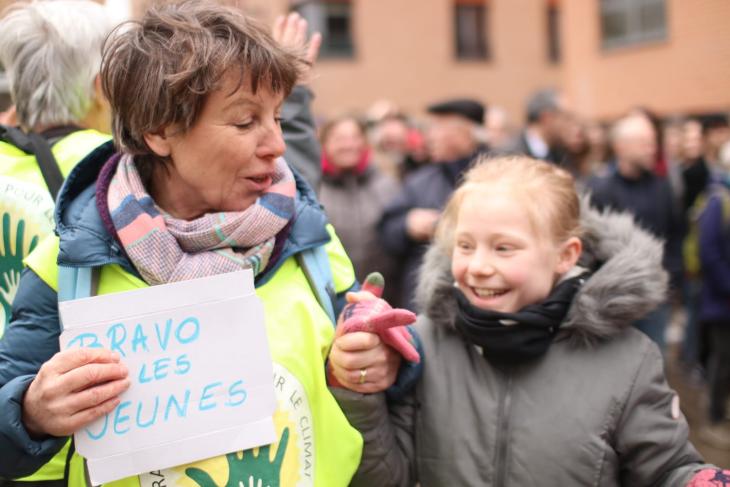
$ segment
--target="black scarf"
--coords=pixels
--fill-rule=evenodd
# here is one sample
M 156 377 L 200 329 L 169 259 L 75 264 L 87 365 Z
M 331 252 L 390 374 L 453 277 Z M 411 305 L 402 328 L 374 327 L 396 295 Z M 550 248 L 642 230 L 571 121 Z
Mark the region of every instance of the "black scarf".
M 539 303 L 527 306 L 515 313 L 505 313 L 478 308 L 472 305 L 459 289 L 454 288 L 457 304 L 456 328 L 469 342 L 482 348 L 484 357 L 495 364 L 520 364 L 542 356 L 547 350 L 563 321 L 576 293 L 587 277 L 586 272 L 577 276 L 564 280 L 555 287 L 547 298 Z

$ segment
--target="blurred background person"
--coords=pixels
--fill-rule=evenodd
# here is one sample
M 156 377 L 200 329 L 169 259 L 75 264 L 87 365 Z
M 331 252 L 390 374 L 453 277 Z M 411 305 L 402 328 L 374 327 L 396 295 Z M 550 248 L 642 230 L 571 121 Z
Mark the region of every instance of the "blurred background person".
M 365 113 L 366 123 L 367 126 L 371 127 L 385 119 L 393 116 L 397 116 L 402 113 L 400 108 L 394 101 L 387 99 L 380 99 L 371 104 Z
M 698 321 L 700 307 L 702 284 L 701 280 L 699 246 L 697 239 L 699 216 L 705 203 L 702 196 L 710 180 L 710 169 L 704 157 L 702 126 L 697 118 L 692 117 L 683 120 L 679 128 L 679 146 L 677 152 L 677 157 L 681 178 L 681 208 L 684 227 L 683 256 L 685 273 L 683 292 L 686 317 L 683 338 L 679 355 L 684 371 L 689 379 L 695 383 L 703 383 L 706 377 L 707 339 L 703 325 Z
M 486 111 L 485 127 L 486 137 L 486 142 L 491 149 L 498 152 L 507 147 L 513 136 L 512 130 L 507 112 L 502 107 L 496 106 L 489 106 Z
M 15 4 L 10 7 L 0 21 L 0 64 L 6 68 L 13 106 L 5 112 L 5 123 L 21 129 L 6 132 L 0 141 L 0 217 L 2 221 L 3 250 L 0 256 L 0 337 L 9 320 L 12 301 L 16 293 L 24 258 L 53 228 L 52 216 L 55 196 L 64 178 L 77 162 L 99 145 L 109 140 L 111 117 L 108 103 L 102 93 L 99 76 L 102 43 L 113 26 L 102 6 L 92 1 L 78 0 L 65 0 Z
M 682 167 L 683 199 L 684 212 L 689 212 L 698 197 L 706 188 L 710 180 L 711 172 L 714 165 L 718 164 L 721 146 L 730 140 L 730 131 L 727 116 L 720 114 L 713 114 L 702 117 L 695 117 L 687 119 L 682 127 L 679 158 Z
M 710 165 L 721 164 L 721 151 L 730 139 L 730 126 L 727 114 L 721 113 L 714 113 L 703 116 L 701 119 L 704 144 L 704 156 Z
M 615 156 L 615 170 L 606 175 L 592 179 L 589 184 L 593 204 L 600 208 L 610 208 L 631 213 L 637 223 L 656 237 L 665 241 L 664 267 L 670 274 L 671 284 L 674 289 L 680 289 L 683 272 L 681 254 L 682 227 L 681 220 L 668 180 L 654 173 L 656 161 L 657 141 L 654 127 L 644 115 L 634 113 L 619 119 L 612 128 L 612 143 Z M 666 302 L 634 325 L 648 335 L 663 351 L 665 348 L 665 332 L 670 316 L 670 307 Z
M 592 154 L 586 123 L 575 114 L 570 114 L 565 117 L 562 135 L 564 154 L 563 167 L 571 173 L 575 179 L 579 191 L 583 189 L 588 181 L 596 172 L 596 167 L 591 159 Z
M 643 117 L 652 125 L 655 139 L 656 151 L 655 150 L 653 170 L 656 174 L 663 177 L 668 175 L 668 167 L 664 152 L 663 129 L 661 120 L 655 112 L 643 106 L 633 107 L 629 112 L 628 115 L 636 115 L 640 117 Z
M 663 133 L 663 151 L 667 166 L 667 174 L 675 196 L 683 205 L 684 191 L 683 172 L 681 156 L 682 150 L 682 132 L 685 118 L 679 115 L 673 115 L 664 120 L 661 129 Z
M 369 132 L 371 137 L 373 149 L 377 155 L 377 163 L 381 169 L 393 177 L 400 179 L 401 174 L 404 170 L 403 166 L 408 153 L 408 137 L 410 128 L 407 120 L 404 116 L 398 115 L 390 115 L 372 123 L 372 126 Z
M 391 113 L 374 122 L 370 132 L 372 138 L 375 155 L 375 161 L 382 170 L 394 178 L 402 180 L 423 165 L 427 159 L 427 155 L 425 151 L 425 140 L 420 130 L 412 125 L 407 116 L 401 113 Z
M 505 153 L 521 154 L 559 164 L 564 163 L 565 157 L 562 137 L 565 131 L 565 117 L 567 110 L 566 102 L 560 93 L 553 89 L 543 89 L 533 94 L 527 102 L 526 117 L 526 125 L 513 142 L 505 147 Z
M 700 217 L 708 204 L 708 199 L 725 193 L 721 191 L 724 176 L 728 172 L 720 150 L 727 145 L 730 135 L 727 116 L 720 114 L 710 114 L 705 116 L 688 119 L 683 126 L 680 148 L 679 152 L 684 186 L 683 202 L 686 231 L 683 253 L 685 268 L 685 283 L 684 294 L 687 314 L 684 338 L 680 353 L 684 368 L 693 382 L 702 382 L 708 374 L 710 365 L 708 361 L 714 338 L 711 331 L 713 319 L 698 320 L 703 313 L 703 302 L 706 291 L 702 289 L 712 284 L 705 281 L 706 266 L 701 263 L 701 247 L 697 241 L 701 224 Z
M 385 296 L 398 298 L 398 290 L 394 259 L 384 251 L 378 239 L 376 227 L 386 202 L 398 193 L 399 185 L 395 179 L 381 171 L 374 162 L 367 138 L 364 124 L 353 116 L 344 116 L 330 121 L 321 128 L 322 164 L 323 175 L 320 189 L 319 198 L 330 221 L 334 226 L 354 266 L 358 280 L 363 283 L 366 276 L 374 270 L 382 273 L 386 281 Z
M 730 392 L 730 251 L 730 170 L 730 142 L 726 142 L 724 146 L 717 149 L 717 158 L 711 172 L 711 182 L 703 202 L 699 219 L 699 251 L 700 255 L 702 288 L 699 312 L 702 327 L 708 335 L 709 357 L 707 369 L 709 386 L 709 423 L 700 432 L 702 438 L 716 448 L 730 450 L 730 428 L 724 423 L 727 417 Z
M 686 214 L 693 205 L 697 197 L 705 188 L 709 180 L 709 166 L 704 156 L 702 125 L 697 118 L 688 118 L 682 126 L 679 153 L 679 159 L 682 170 L 683 193 L 682 198 L 683 209 Z
M 402 190 L 387 204 L 378 226 L 379 235 L 386 250 L 399 260 L 401 267 L 401 300 L 397 302 L 399 306 L 416 309 L 413 300 L 418 271 L 425 251 L 433 236 L 442 208 L 459 182 L 462 175 L 478 153 L 487 151 L 483 138 L 484 107 L 479 101 L 468 99 L 455 99 L 431 105 L 427 108 L 430 118 L 426 134 L 426 140 L 430 163 L 422 167 L 406 178 Z
M 686 118 L 677 114 L 665 118 L 662 128 L 663 132 L 664 150 L 664 154 L 668 161 L 678 161 L 681 154 L 682 128 Z
M 594 173 L 599 174 L 605 171 L 609 160 L 613 157 L 610 145 L 607 125 L 601 122 L 589 119 L 585 121 L 586 127 L 586 136 L 588 140 L 589 148 L 589 153 L 587 157 L 589 164 L 593 167 Z

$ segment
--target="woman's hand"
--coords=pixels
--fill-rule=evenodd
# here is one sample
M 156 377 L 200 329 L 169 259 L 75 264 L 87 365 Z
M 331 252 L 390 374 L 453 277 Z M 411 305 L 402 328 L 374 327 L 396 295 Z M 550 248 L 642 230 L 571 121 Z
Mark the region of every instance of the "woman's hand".
M 346 296 L 348 303 L 339 318 L 335 339 L 330 353 L 328 374 L 331 385 L 344 387 L 362 393 L 380 392 L 391 386 L 396 380 L 402 357 L 417 363 L 420 358 L 409 333 L 405 326 L 415 321 L 415 316 L 412 312 L 401 309 L 394 309 L 385 301 L 380 299 L 384 286 L 384 281 L 380 273 L 371 273 L 366 279 L 361 292 L 350 293 Z
M 301 78 L 299 84 L 307 84 L 311 79 L 311 70 L 315 63 L 318 56 L 322 41 L 322 37 L 320 33 L 316 32 L 312 34 L 311 38 L 307 39 L 308 33 L 308 21 L 295 12 L 293 12 L 285 16 L 278 16 L 275 22 L 272 34 L 275 40 L 285 47 L 297 51 L 302 51 L 306 65 L 303 69 Z
M 337 337 L 334 342 L 329 357 L 329 371 L 336 381 L 331 381 L 331 385 L 338 385 L 360 393 L 373 393 L 383 391 L 395 383 L 401 360 L 401 355 L 393 349 L 383 343 L 377 334 L 366 332 L 353 332 Z
M 397 308 L 392 308 L 389 303 L 381 298 L 384 287 L 384 279 L 380 273 L 374 272 L 367 276 L 361 291 L 354 293 L 348 293 L 346 297 L 348 302 L 338 320 L 337 337 L 354 332 L 368 332 L 378 334 L 382 341 L 400 353 L 402 357 L 411 362 L 418 363 L 420 358 L 412 337 L 406 326 L 416 321 L 416 315 L 408 310 Z
M 94 349 L 83 348 L 63 351 L 56 354 L 47 362 L 43 364 L 26 392 L 23 401 L 23 423 L 31 436 L 38 437 L 49 435 L 60 437 L 68 436 L 102 416 L 112 411 L 119 403 L 119 397 L 130 385 L 127 368 L 121 363 L 118 354 L 105 349 Z

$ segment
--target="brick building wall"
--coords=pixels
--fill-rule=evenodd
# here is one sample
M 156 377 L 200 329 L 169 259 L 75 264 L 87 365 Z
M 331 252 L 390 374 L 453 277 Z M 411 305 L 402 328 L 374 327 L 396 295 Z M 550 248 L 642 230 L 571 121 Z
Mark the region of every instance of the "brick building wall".
M 730 3 L 726 0 L 667 0 L 667 40 L 650 43 L 604 50 L 600 46 L 598 1 L 564 0 L 562 4 L 564 25 L 563 34 L 564 59 L 563 64 L 563 84 L 573 104 L 587 115 L 604 118 L 615 116 L 635 105 L 644 105 L 664 114 L 730 110 Z
M 666 0 L 667 22 L 667 39 L 657 42 L 607 49 L 601 48 L 599 0 L 485 0 L 489 13 L 486 29 L 491 55 L 488 60 L 460 61 L 455 57 L 453 9 L 456 0 L 351 0 L 354 57 L 347 59 L 320 59 L 313 84 L 317 96 L 314 109 L 321 116 L 364 110 L 379 99 L 394 100 L 410 113 L 420 114 L 429 102 L 455 96 L 470 96 L 505 107 L 517 124 L 522 122 L 526 97 L 538 87 L 555 86 L 564 88 L 572 105 L 587 117 L 610 118 L 635 105 L 645 105 L 663 114 L 725 110 L 730 110 L 730 2 L 726 0 Z M 291 0 L 227 0 L 270 25 L 276 15 L 288 11 Z M 547 58 L 547 30 L 546 9 L 550 3 L 560 10 L 562 61 L 552 65 Z M 130 0 L 132 15 L 139 15 L 152 0 Z M 13 1 L 0 0 L 0 9 Z
M 573 108 L 585 116 L 607 119 L 620 114 L 635 105 L 645 105 L 664 115 L 730 110 L 730 3 L 726 0 L 666 0 L 667 32 L 664 40 L 605 49 L 601 47 L 600 0 L 486 0 L 489 10 L 487 33 L 492 57 L 486 61 L 458 61 L 454 55 L 453 10 L 454 0 L 352 0 L 355 55 L 351 60 L 320 60 L 314 85 L 317 96 L 314 107 L 321 116 L 363 110 L 379 99 L 393 99 L 409 112 L 418 113 L 431 101 L 454 96 L 470 96 L 505 107 L 515 122 L 522 123 L 526 97 L 535 89 L 547 86 L 563 87 Z M 556 5 L 560 13 L 561 63 L 548 63 L 546 9 L 549 4 Z M 288 0 L 276 0 L 269 3 L 269 17 L 287 10 Z M 266 6 L 259 5 L 259 13 L 266 12 Z
M 487 30 L 491 53 L 490 59 L 485 61 L 460 61 L 455 58 L 452 0 L 401 0 L 397 1 L 361 0 L 353 2 L 355 59 L 342 61 L 324 60 L 318 66 L 318 77 L 314 83 L 317 94 L 316 107 L 321 114 L 333 114 L 344 110 L 363 109 L 379 99 L 393 99 L 409 112 L 421 112 L 427 103 L 450 97 L 467 96 L 502 105 L 520 120 L 525 96 L 536 88 L 560 83 L 560 70 L 548 63 L 545 47 L 546 27 L 543 0 L 496 0 L 488 2 L 490 9 Z
M 546 0 L 488 0 L 489 15 L 487 33 L 491 54 L 489 60 L 461 61 L 456 59 L 453 26 L 453 0 L 352 0 L 352 33 L 355 52 L 353 58 L 339 59 L 323 58 L 318 62 L 313 87 L 317 95 L 314 104 L 315 112 L 322 117 L 365 110 L 378 100 L 387 99 L 395 102 L 410 113 L 421 114 L 428 103 L 451 97 L 467 96 L 503 106 L 517 119 L 521 121 L 525 96 L 537 88 L 560 85 L 560 67 L 548 62 L 545 44 L 547 26 L 545 16 Z M 276 15 L 287 12 L 291 2 L 287 0 L 228 0 L 229 4 L 237 5 L 267 23 L 271 23 Z M 133 0 L 133 13 L 138 16 L 151 0 Z

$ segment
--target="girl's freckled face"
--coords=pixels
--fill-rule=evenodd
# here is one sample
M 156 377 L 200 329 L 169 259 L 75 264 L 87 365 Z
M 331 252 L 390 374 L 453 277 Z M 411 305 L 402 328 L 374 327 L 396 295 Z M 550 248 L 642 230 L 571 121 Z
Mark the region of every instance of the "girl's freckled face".
M 452 274 L 459 288 L 473 305 L 480 308 L 509 313 L 518 311 L 526 306 L 543 300 L 548 296 L 556 280 L 561 248 L 549 238 L 537 232 L 524 201 L 507 190 L 496 190 L 492 187 L 488 190 L 474 190 L 465 195 L 458 212 L 452 261 Z

